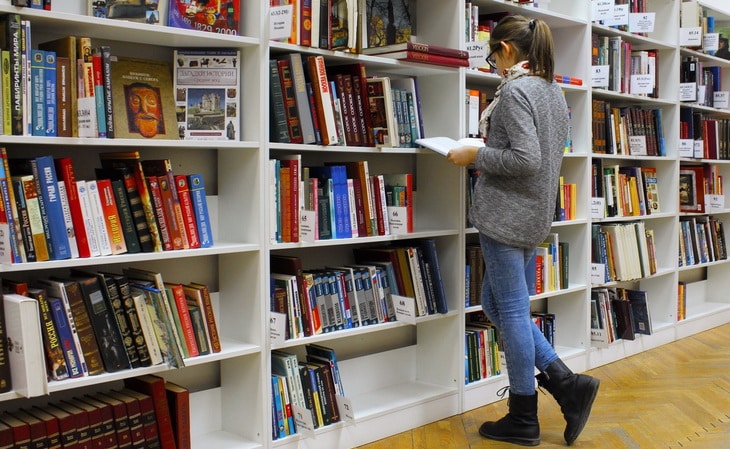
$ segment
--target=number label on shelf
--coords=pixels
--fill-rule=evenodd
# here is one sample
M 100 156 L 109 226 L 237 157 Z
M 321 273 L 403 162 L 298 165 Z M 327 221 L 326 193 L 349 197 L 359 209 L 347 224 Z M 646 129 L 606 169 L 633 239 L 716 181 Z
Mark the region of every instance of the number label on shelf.
M 315 429 L 313 419 L 312 412 L 306 408 L 298 405 L 292 404 L 292 412 L 294 416 L 297 432 L 303 436 L 310 438 L 315 438 Z
M 683 157 L 690 158 L 694 157 L 694 139 L 679 139 L 679 157 Z
M 270 8 L 269 15 L 269 19 L 270 39 L 283 39 L 287 38 L 291 35 L 292 25 L 293 5 L 274 6 Z
M 301 242 L 314 242 L 317 238 L 317 231 L 318 227 L 317 218 L 317 211 L 301 210 L 299 224 L 300 222 L 299 234 Z
M 629 16 L 629 30 L 633 33 L 649 33 L 654 31 L 655 16 L 655 12 L 647 12 L 645 13 L 631 13 Z
M 693 82 L 688 82 L 684 83 L 679 83 L 679 101 L 697 101 L 697 84 Z
M 704 199 L 705 203 L 705 209 L 707 213 L 720 213 L 725 211 L 725 200 L 724 195 L 706 194 Z
M 592 71 L 591 82 L 592 87 L 601 87 L 608 88 L 609 84 L 610 65 L 597 65 L 592 67 Z
M 591 283 L 594 285 L 601 285 L 606 283 L 605 270 L 605 264 L 595 263 L 591 263 Z
M 414 298 L 407 297 L 398 295 L 392 295 L 393 301 L 395 307 L 396 317 L 397 321 L 416 325 L 415 301 Z
M 285 337 L 286 315 L 281 313 L 271 312 L 270 317 L 269 330 L 270 336 L 270 340 L 272 344 L 279 344 L 284 343 Z
M 698 47 L 702 45 L 702 27 L 690 27 L 688 28 L 680 28 L 680 46 L 693 47 Z
M 715 51 L 719 49 L 719 37 L 720 37 L 719 33 L 708 33 L 704 34 L 702 44 L 704 51 Z
M 599 197 L 591 197 L 591 219 L 601 219 L 605 218 L 605 198 Z
M 720 109 L 728 109 L 729 103 L 730 93 L 727 91 L 718 91 L 713 93 L 713 107 Z
M 350 399 L 346 397 L 338 395 L 336 399 L 339 410 L 343 418 L 348 421 L 354 421 L 355 417 L 354 416 L 354 411 Z

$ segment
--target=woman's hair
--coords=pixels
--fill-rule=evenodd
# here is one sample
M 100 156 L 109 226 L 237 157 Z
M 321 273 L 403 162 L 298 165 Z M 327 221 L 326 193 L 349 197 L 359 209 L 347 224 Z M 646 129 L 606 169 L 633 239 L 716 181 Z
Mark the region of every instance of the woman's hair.
M 510 42 L 518 52 L 521 59 L 527 59 L 531 72 L 551 82 L 554 74 L 554 46 L 551 31 L 548 25 L 542 19 L 528 19 L 519 15 L 512 15 L 502 18 L 492 32 L 489 41 L 490 48 L 494 49 L 502 42 Z

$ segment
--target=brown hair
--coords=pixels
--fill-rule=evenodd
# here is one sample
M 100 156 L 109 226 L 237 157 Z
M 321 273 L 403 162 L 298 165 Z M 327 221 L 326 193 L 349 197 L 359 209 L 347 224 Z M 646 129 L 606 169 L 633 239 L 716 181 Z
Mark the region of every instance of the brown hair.
M 547 24 L 541 19 L 528 19 L 519 15 L 512 15 L 502 18 L 492 32 L 489 41 L 490 48 L 494 49 L 502 42 L 511 42 L 522 60 L 527 59 L 532 73 L 545 79 L 550 82 L 553 80 L 554 70 L 554 47 L 551 30 Z

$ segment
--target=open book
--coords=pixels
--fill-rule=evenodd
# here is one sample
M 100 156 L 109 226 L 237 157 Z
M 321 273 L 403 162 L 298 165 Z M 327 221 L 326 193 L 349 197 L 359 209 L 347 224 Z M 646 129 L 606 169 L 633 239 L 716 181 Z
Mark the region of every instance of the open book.
M 421 146 L 429 149 L 444 156 L 448 154 L 450 150 L 464 146 L 471 146 L 482 147 L 486 145 L 481 138 L 462 138 L 458 140 L 455 140 L 448 137 L 440 136 L 438 137 L 433 137 L 416 139 L 415 143 Z

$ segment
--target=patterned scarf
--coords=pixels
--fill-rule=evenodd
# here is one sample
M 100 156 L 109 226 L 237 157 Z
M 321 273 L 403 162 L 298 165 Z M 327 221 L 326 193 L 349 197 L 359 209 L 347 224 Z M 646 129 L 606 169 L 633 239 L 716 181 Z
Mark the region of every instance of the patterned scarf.
M 480 117 L 479 129 L 482 136 L 486 139 L 488 135 L 491 115 L 499 101 L 502 89 L 509 82 L 530 74 L 529 63 L 525 60 L 517 63 L 508 69 L 506 70 L 498 87 L 497 88 L 494 98 L 485 109 L 482 113 Z

